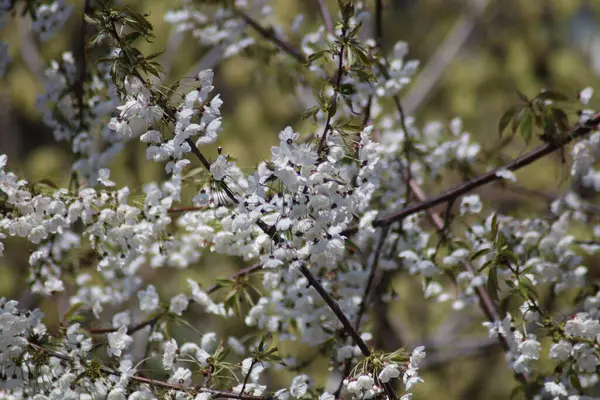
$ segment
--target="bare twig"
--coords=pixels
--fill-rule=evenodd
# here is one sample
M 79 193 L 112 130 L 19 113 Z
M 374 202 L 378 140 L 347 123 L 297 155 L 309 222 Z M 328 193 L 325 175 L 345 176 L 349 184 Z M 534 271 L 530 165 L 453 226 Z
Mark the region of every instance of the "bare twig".
M 355 325 L 354 325 L 357 330 L 360 328 L 361 320 L 364 313 L 366 309 L 370 295 L 370 290 L 374 282 L 380 258 L 384 243 L 387 238 L 389 231 L 389 227 L 385 226 L 387 227 L 382 228 L 381 235 L 374 253 L 373 258 L 371 265 L 369 269 L 370 271 L 359 308 L 356 316 Z
M 130 335 L 138 331 L 143 329 L 148 326 L 153 326 L 160 321 L 160 319 L 164 317 L 167 313 L 160 313 L 154 317 L 136 324 L 132 324 L 127 327 L 127 334 Z M 91 334 L 103 334 L 115 332 L 119 330 L 119 328 L 84 328 Z
M 244 20 L 244 22 L 254 29 L 258 33 L 266 39 L 272 42 L 283 51 L 293 57 L 299 62 L 303 64 L 307 61 L 304 55 L 299 50 L 276 34 L 274 30 L 265 28 L 251 17 L 242 11 L 234 7 L 232 12 Z

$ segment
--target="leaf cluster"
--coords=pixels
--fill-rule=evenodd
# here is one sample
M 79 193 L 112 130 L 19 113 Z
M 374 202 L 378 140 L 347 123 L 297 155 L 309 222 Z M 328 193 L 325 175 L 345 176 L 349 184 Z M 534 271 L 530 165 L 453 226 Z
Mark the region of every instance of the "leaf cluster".
M 152 43 L 153 36 L 153 27 L 147 19 L 148 14 L 140 14 L 128 7 L 121 10 L 114 9 L 105 1 L 101 1 L 100 6 L 93 15 L 85 15 L 86 22 L 97 27 L 98 31 L 88 42 L 88 47 L 96 46 L 101 41 L 107 39 L 120 49 L 114 55 L 97 59 L 97 63 L 106 62 L 111 64 L 110 71 L 112 80 L 121 96 L 125 95 L 124 78 L 130 75 L 139 75 L 139 71 L 158 77 L 164 73 L 164 67 L 158 62 L 153 60 L 163 53 L 158 52 L 145 56 L 132 45 L 140 38 Z
M 529 144 L 534 133 L 538 134 L 540 139 L 548 143 L 553 143 L 560 141 L 564 134 L 569 131 L 569 124 L 568 117 L 564 110 L 556 106 L 556 102 L 563 102 L 569 99 L 567 96 L 561 93 L 552 91 L 545 91 L 530 100 L 522 93 L 518 92 L 521 103 L 513 106 L 503 115 L 498 124 L 498 130 L 500 138 L 509 126 L 513 136 L 518 131 L 526 144 Z

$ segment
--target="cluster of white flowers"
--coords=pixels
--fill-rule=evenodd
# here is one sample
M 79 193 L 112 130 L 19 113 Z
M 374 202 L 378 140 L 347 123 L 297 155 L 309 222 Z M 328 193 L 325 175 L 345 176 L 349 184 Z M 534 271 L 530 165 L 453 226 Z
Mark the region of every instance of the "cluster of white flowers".
M 50 67 L 45 72 L 45 93 L 37 97 L 37 109 L 41 112 L 43 121 L 53 132 L 56 141 L 64 141 L 70 144 L 72 152 L 75 156 L 72 168 L 73 173 L 77 174 L 77 180 L 86 180 L 92 183 L 96 181 L 102 168 L 107 166 L 119 153 L 123 148 L 123 138 L 112 131 L 106 126 L 107 119 L 113 112 L 118 103 L 117 98 L 109 83 L 108 71 L 100 71 L 85 82 L 79 82 L 76 60 L 71 52 L 65 52 L 60 61 L 52 61 Z M 93 133 L 92 128 L 99 127 L 100 135 Z M 75 83 L 78 87 L 77 91 L 71 90 Z
M 213 7 L 215 8 L 204 7 L 200 8 L 193 1 L 184 1 L 181 9 L 169 11 L 165 14 L 164 20 L 175 26 L 175 32 L 190 32 L 202 45 L 220 48 L 224 58 L 236 55 L 245 49 L 255 44 L 255 39 L 244 33 L 246 22 L 232 9 L 240 9 L 250 12 L 255 18 L 263 20 L 272 14 L 272 8 L 267 0 L 260 0 L 248 2 L 247 0 L 235 0 L 231 8 Z
M 600 327 L 600 291 L 589 292 L 588 271 L 578 247 L 593 254 L 600 246 L 578 246 L 569 224 L 589 222 L 585 206 L 573 192 L 553 202 L 550 216 L 522 218 L 484 213 L 483 194 L 465 194 L 451 199 L 439 238 L 427 225 L 425 213 L 414 213 L 382 224 L 382 210 L 400 210 L 407 206 L 419 185 L 438 178 L 456 165 L 474 166 L 481 149 L 456 117 L 446 127 L 436 121 L 419 128 L 414 118 L 386 114 L 382 105 L 404 88 L 416 72 L 419 62 L 407 60 L 408 46 L 399 41 L 385 58 L 372 38 L 361 38 L 365 46 L 338 53 L 342 42 L 349 47 L 359 37 L 344 37 L 372 17 L 359 1 L 351 14 L 332 30 L 323 26 L 301 38 L 300 59 L 326 49 L 335 55 L 310 64 L 305 72 L 312 78 L 330 78 L 332 69 L 338 68 L 338 85 L 326 87 L 321 97 L 330 95 L 337 107 L 322 107 L 315 114 L 314 141 L 306 140 L 291 125 L 281 130 L 269 158 L 247 174 L 221 148 L 210 154 L 222 127 L 221 96 L 213 93 L 214 70 L 201 70 L 194 78 L 192 89 L 173 102 L 131 65 L 118 104 L 109 68 L 101 65 L 80 83 L 76 58 L 67 52 L 46 71 L 45 94 L 37 99 L 44 120 L 58 141 L 68 141 L 76 158 L 72 167 L 76 182 L 67 189 L 31 183 L 9 171 L 5 154 L 0 156 L 0 239 L 19 236 L 36 246 L 29 258 L 31 292 L 46 297 L 62 292 L 71 306 L 58 332 L 47 332 L 40 311 L 22 312 L 15 301 L 0 300 L 0 376 L 6 378 L 0 397 L 45 399 L 64 398 L 154 399 L 156 387 L 171 393 L 173 398 L 204 400 L 220 395 L 215 387 L 228 389 L 228 396 L 286 399 L 387 399 L 397 378 L 404 383 L 402 400 L 408 400 L 421 377 L 425 348 L 417 344 L 411 354 L 367 351 L 373 335 L 368 312 L 373 295 L 391 301 L 392 294 L 370 292 L 380 273 L 398 274 L 405 271 L 423 282 L 423 297 L 459 310 L 481 305 L 486 312 L 489 335 L 503 342 L 509 367 L 523 380 L 537 373 L 536 362 L 546 356 L 562 366 L 540 379 L 539 395 L 567 396 L 598 382 Z M 272 13 L 267 0 L 238 0 L 228 7 L 184 1 L 181 9 L 164 16 L 179 32 L 190 31 L 206 46 L 220 46 L 226 58 L 255 43 L 246 28 L 262 29 L 282 41 L 286 32 L 278 26 L 269 31 L 264 19 Z M 189 289 L 169 298 L 141 274 L 149 268 L 185 268 L 196 265 L 207 252 L 241 258 L 262 274 L 261 287 L 247 294 L 243 283 L 231 278 L 232 291 L 221 302 L 210 295 L 227 283 L 219 283 L 214 291 L 189 278 Z M 299 365 L 296 358 L 279 356 L 277 349 L 263 345 L 271 338 L 315 347 L 330 363 L 331 370 L 346 375 L 324 388 L 300 366 L 288 386 L 276 389 L 266 384 L 265 373 Z M 168 178 L 144 185 L 142 194 L 111 180 L 110 162 L 132 139 L 145 143 L 147 160 L 163 164 Z M 239 318 L 262 338 L 244 341 L 205 328 L 193 341 L 170 335 L 169 323 L 186 319 L 191 308 L 221 319 Z M 600 191 L 600 177 L 593 167 L 600 154 L 600 132 L 593 132 L 573 146 L 573 176 L 587 186 Z M 540 305 L 537 289 L 548 287 L 554 296 L 581 290 L 580 307 L 561 319 Z M 34 28 L 47 38 L 72 10 L 62 0 L 42 4 Z M 365 51 L 383 61 L 380 65 L 361 65 L 376 81 L 360 79 L 352 52 Z M 152 381 L 139 374 L 141 364 L 157 358 L 166 381 Z M 370 120 L 358 127 L 341 123 L 369 106 Z M 513 168 L 499 168 L 496 178 L 514 182 Z M 185 179 L 197 173 L 191 166 L 200 160 L 206 179 Z M 519 300 L 518 310 L 506 310 L 499 299 Z M 552 333 L 548 352 L 540 344 L 545 330 Z M 468 224 L 468 229 L 452 230 L 454 217 Z M 147 335 L 146 349 L 140 354 L 139 330 Z M 593 92 L 589 87 L 579 95 L 586 106 Z M 241 311 L 232 305 L 238 296 L 248 303 Z M 108 320 L 112 328 L 94 329 L 95 323 Z M 114 56 L 127 54 L 128 48 L 111 49 Z M 297 17 L 291 31 L 298 32 L 302 19 Z M 92 340 L 95 334 L 105 335 L 103 342 Z M 0 256 L 7 250 L 0 241 Z M 300 87 L 311 80 L 298 79 Z M 342 93 L 341 86 L 353 88 Z

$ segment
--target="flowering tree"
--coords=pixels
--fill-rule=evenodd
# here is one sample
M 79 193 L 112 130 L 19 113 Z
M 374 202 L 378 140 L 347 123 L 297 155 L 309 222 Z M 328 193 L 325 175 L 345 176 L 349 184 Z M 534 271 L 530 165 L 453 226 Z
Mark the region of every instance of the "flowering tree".
M 29 258 L 29 290 L 37 296 L 68 295 L 70 308 L 60 316 L 60 330 L 48 330 L 43 314 L 7 298 L 0 300 L 0 396 L 4 398 L 213 399 L 410 399 L 428 361 L 423 346 L 378 346 L 380 335 L 395 335 L 381 309 L 392 300 L 392 281 L 406 272 L 419 278 L 427 301 L 450 303 L 458 313 L 478 309 L 484 331 L 502 348 L 515 379 L 513 395 L 581 398 L 596 393 L 600 360 L 600 291 L 590 280 L 580 254 L 600 249 L 594 241 L 579 241 L 569 234 L 569 224 L 588 224 L 599 208 L 583 202 L 572 192 L 553 200 L 550 213 L 516 218 L 485 208 L 475 190 L 494 182 L 513 183 L 514 172 L 573 143 L 571 179 L 587 187 L 599 189 L 595 160 L 600 156 L 600 113 L 585 109 L 570 117 L 563 106 L 570 98 L 547 89 L 531 99 L 520 93 L 520 102 L 508 110 L 497 125 L 501 137 L 508 131 L 528 144 L 538 140 L 538 146 L 519 157 L 428 197 L 420 186 L 452 169 L 473 170 L 480 149 L 456 118 L 448 124 L 421 124 L 404 114 L 399 94 L 419 68 L 417 61 L 407 61 L 408 45 L 399 41 L 389 55 L 382 51 L 382 0 L 364 1 L 339 0 L 334 11 L 318 0 L 324 24 L 315 32 L 304 32 L 300 18 L 290 27 L 266 26 L 271 10 L 267 1 L 186 1 L 164 16 L 177 30 L 191 32 L 201 43 L 221 49 L 221 60 L 259 46 L 271 46 L 271 59 L 316 101 L 302 116 L 312 124 L 311 134 L 301 135 L 292 127 L 282 127 L 271 157 L 245 173 L 223 149 L 209 146 L 220 141 L 222 97 L 214 91 L 212 69 L 166 84 L 158 53 L 143 54 L 137 44 L 151 40 L 153 27 L 144 15 L 109 0 L 85 0 L 79 50 L 51 63 L 46 72 L 45 92 L 37 100 L 45 122 L 53 130 L 55 139 L 69 144 L 74 158 L 69 186 L 61 188 L 48 181 L 28 182 L 11 172 L 6 156 L 0 156 L 0 239 L 15 235 L 35 246 Z M 156 283 L 142 277 L 147 268 L 203 268 L 203 256 L 210 252 L 243 259 L 248 266 L 232 276 L 219 278 L 214 284 L 188 280 L 189 285 L 173 298 L 161 298 Z M 142 190 L 119 186 L 109 178 L 111 161 L 133 140 L 146 143 L 146 160 L 164 165 L 165 180 L 145 183 Z M 12 0 L 0 3 L 3 15 L 16 11 L 34 21 L 33 28 L 45 41 L 70 18 L 76 18 L 65 1 Z M 209 325 L 198 332 L 186 315 L 192 307 L 222 319 L 240 319 L 255 333 L 246 337 L 219 337 Z M 327 378 L 309 375 L 310 366 L 285 353 L 285 346 L 311 346 L 329 361 Z M 293 374 L 288 385 L 279 388 L 267 379 L 269 371 L 283 369 Z M 187 342 L 173 338 L 171 326 L 183 323 L 195 332 Z M 303 33 L 299 46 L 285 38 L 291 31 Z M 585 107 L 593 93 L 589 87 L 578 96 Z M 4 45 L 0 71 L 10 62 Z M 553 368 L 541 367 L 540 359 L 549 359 Z M 432 209 L 441 205 L 447 211 L 441 216 Z M 362 26 L 372 18 L 373 33 Z

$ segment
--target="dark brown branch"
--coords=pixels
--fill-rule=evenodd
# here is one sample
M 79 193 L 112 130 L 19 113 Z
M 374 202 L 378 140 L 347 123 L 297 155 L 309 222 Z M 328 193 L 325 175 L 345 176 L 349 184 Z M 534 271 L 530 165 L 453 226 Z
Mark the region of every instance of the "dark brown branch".
M 358 332 L 352 325 L 348 317 L 344 314 L 339 305 L 323 287 L 318 280 L 304 264 L 299 267 L 300 271 L 307 279 L 312 287 L 313 286 L 342 324 L 345 332 L 350 336 L 359 348 L 365 357 L 368 357 L 372 354 L 367 345 Z M 384 389 L 390 398 L 397 400 L 397 396 L 395 395 L 394 391 L 389 382 L 383 385 Z
M 370 267 L 370 271 L 362 298 L 356 318 L 355 323 L 355 329 L 359 330 L 360 326 L 362 317 L 366 310 L 370 293 L 371 288 L 375 279 L 376 274 L 379 261 L 384 244 L 389 232 L 389 227 L 387 226 L 382 229 L 380 238 L 376 247 L 371 266 Z
M 143 329 L 148 326 L 153 326 L 158 323 L 161 318 L 165 316 L 165 313 L 160 313 L 152 318 L 145 321 L 140 322 L 136 324 L 128 325 L 126 334 L 130 335 L 138 331 Z M 119 328 L 84 328 L 91 334 L 103 334 L 115 332 L 119 330 Z
M 302 53 L 292 45 L 283 39 L 277 36 L 277 35 L 273 29 L 267 29 L 262 26 L 248 15 L 236 8 L 233 8 L 233 12 L 238 16 L 243 19 L 245 23 L 251 27 L 262 36 L 266 39 L 272 42 L 283 51 L 291 56 L 303 65 L 306 61 L 306 59 Z
M 383 35 L 383 3 L 382 5 L 383 0 L 375 0 L 375 40 L 378 46 L 381 50 Z
M 492 300 L 486 288 L 482 285 L 475 286 L 475 290 L 480 306 L 480 307 L 490 322 L 495 323 L 500 320 Z M 426 209 L 429 218 L 438 232 L 443 233 L 446 227 L 444 220 L 436 213 L 432 212 L 428 209 Z M 411 187 L 417 198 L 422 201 L 426 198 L 425 194 L 416 182 L 411 181 Z M 501 335 L 498 335 L 498 339 L 505 353 L 510 352 L 510 347 L 507 338 Z M 463 267 L 469 272 L 474 275 L 476 272 L 472 265 L 467 262 L 463 262 Z M 515 373 L 515 377 L 521 382 L 526 383 L 528 378 L 525 374 Z
M 171 390 L 195 394 L 202 393 L 209 393 L 215 398 L 224 398 L 246 400 L 265 400 L 265 397 L 240 394 L 237 393 L 194 386 L 188 386 L 166 382 L 136 375 L 134 375 L 129 377 L 130 380 L 140 383 Z M 44 353 L 51 357 L 59 359 L 68 362 L 74 362 L 72 358 L 57 352 L 49 350 L 37 344 L 29 342 L 29 346 L 36 350 Z M 113 370 L 102 365 L 99 369 L 104 375 L 122 376 L 121 372 Z
M 375 279 L 376 272 L 381 252 L 389 231 L 389 227 L 384 227 L 381 232 L 381 236 L 378 242 L 370 268 L 370 272 L 356 317 L 354 326 L 357 331 L 361 328 L 360 327 L 362 316 L 366 310 L 371 287 Z M 343 382 L 347 375 L 350 373 L 352 365 L 352 358 L 349 358 L 344 365 L 343 375 L 339 385 L 335 393 L 335 397 L 338 398 L 343 388 Z
M 342 324 L 345 332 L 352 338 L 359 348 L 364 356 L 368 357 L 371 353 L 367 345 L 360 335 L 356 330 L 348 318 L 343 312 L 335 300 L 323 287 L 318 280 L 306 266 L 302 264 L 299 268 L 301 273 L 306 277 L 312 287 L 313 286 Z
M 600 122 L 600 113 L 598 113 L 583 124 L 571 130 L 561 142 L 553 143 L 548 143 L 537 148 L 508 164 L 502 167 L 493 170 L 456 187 L 434 198 L 426 199 L 419 203 L 395 212 L 390 212 L 376 219 L 373 224 L 375 226 L 384 226 L 400 220 L 410 215 L 426 210 L 435 206 L 458 198 L 480 187 L 503 178 L 496 175 L 497 171 L 504 169 L 511 171 L 516 171 L 561 148 L 576 139 L 586 135 L 592 131 Z
M 183 206 L 181 207 L 173 207 L 168 209 L 167 212 L 170 213 L 177 214 L 196 211 L 201 211 L 206 210 L 209 208 L 206 206 Z

